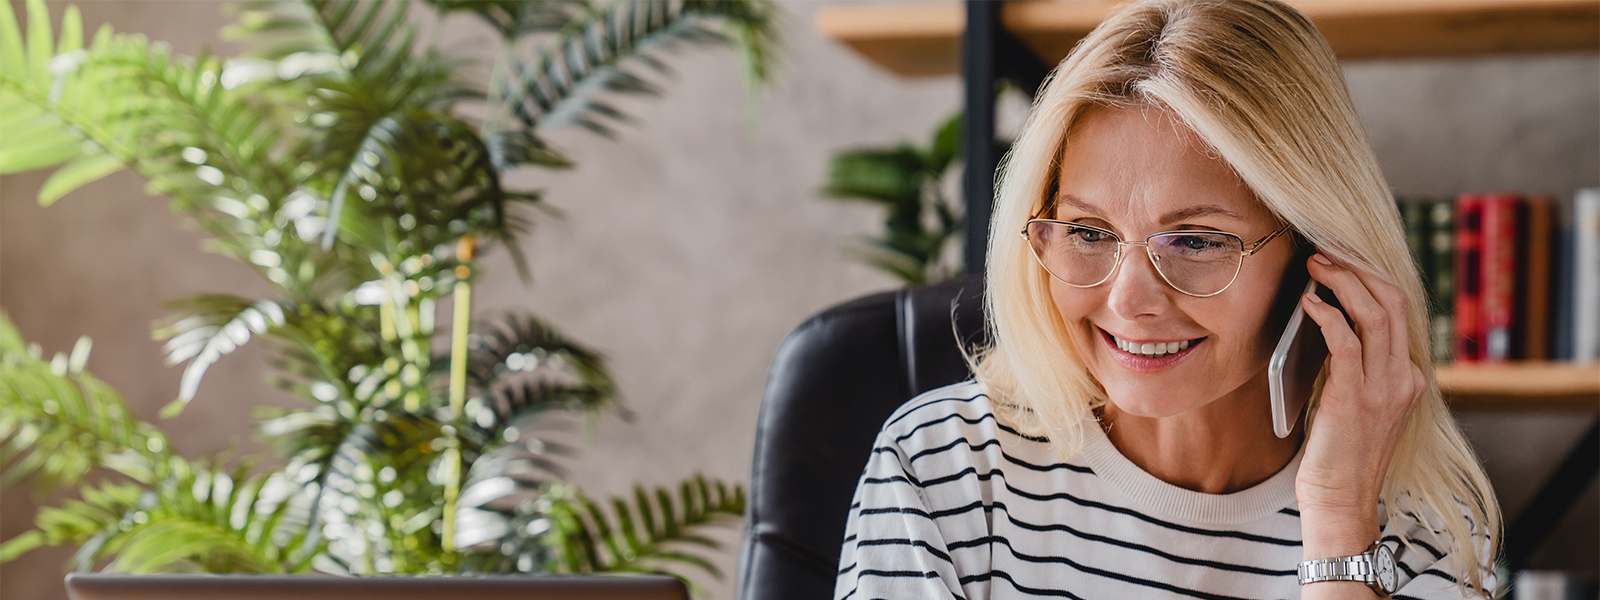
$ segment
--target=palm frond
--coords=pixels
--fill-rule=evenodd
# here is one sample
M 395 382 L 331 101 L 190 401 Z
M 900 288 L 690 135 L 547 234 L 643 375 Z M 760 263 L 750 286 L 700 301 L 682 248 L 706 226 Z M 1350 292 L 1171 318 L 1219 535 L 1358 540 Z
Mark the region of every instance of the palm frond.
M 46 204 L 71 190 L 113 172 L 135 154 L 125 123 L 136 118 L 145 110 L 134 93 L 139 82 L 113 69 L 78 69 L 91 55 L 103 52 L 114 42 L 110 27 L 102 27 L 89 48 L 84 48 L 80 13 L 71 7 L 62 15 L 60 42 L 53 44 L 49 13 L 42 0 L 28 0 L 27 7 L 27 33 L 24 37 L 9 3 L 0 9 L 0 127 L 7 132 L 7 142 L 0 150 L 0 174 L 20 172 L 70 163 L 47 181 L 41 192 L 41 201 Z M 85 140 L 95 140 L 95 144 L 85 147 Z M 108 97 L 120 97 L 123 101 L 108 101 Z
M 328 199 L 326 221 L 336 225 L 344 222 L 343 212 L 352 192 L 371 202 L 382 185 L 372 186 L 370 179 L 400 176 L 409 184 L 419 175 L 378 170 L 406 158 L 395 150 L 409 150 L 422 145 L 401 148 L 407 135 L 440 131 L 431 124 L 445 118 L 439 113 L 457 100 L 479 96 L 454 77 L 452 65 L 434 54 L 412 55 L 417 29 L 407 21 L 407 3 L 348 0 L 308 2 L 260 2 L 246 5 L 231 36 L 257 42 L 257 56 L 278 62 L 280 73 L 289 73 L 301 80 L 312 100 L 312 113 L 305 118 L 313 127 L 300 154 L 323 167 L 312 175 L 316 195 Z M 323 249 L 331 249 L 341 227 L 329 226 L 324 232 Z M 446 149 L 470 142 L 483 145 L 474 132 L 471 136 L 455 135 Z M 429 245 L 412 249 L 412 253 L 432 249 Z M 304 69 L 284 68 L 287 64 L 304 65 Z
M 609 376 L 599 353 L 567 338 L 552 326 L 533 316 L 524 314 L 506 314 L 493 324 L 480 323 L 469 340 L 468 378 L 471 386 L 485 394 L 491 394 L 506 380 L 521 373 L 529 373 L 545 369 L 570 372 L 575 379 L 575 387 L 592 390 L 601 399 L 609 399 L 616 386 Z
M 61 44 L 50 54 L 50 29 L 44 8 L 30 3 L 30 56 L 0 59 L 8 68 L 0 76 L 0 125 L 11 131 L 27 131 L 0 156 L 0 172 L 17 172 L 66 163 L 41 190 L 40 201 L 47 204 L 75 189 L 126 166 L 136 169 L 160 193 L 172 195 L 175 206 L 190 211 L 214 210 L 217 197 L 248 206 L 244 199 L 256 196 L 277 202 L 287 190 L 289 176 L 272 154 L 277 145 L 275 135 L 241 93 L 222 83 L 223 63 L 205 54 L 193 59 L 176 59 L 164 45 L 150 44 L 141 36 L 115 34 L 103 27 L 89 48 L 81 48 L 82 31 L 76 10 L 69 10 L 61 25 Z M 8 7 L 0 17 L 0 29 L 14 26 Z M 209 227 L 215 233 L 238 235 L 237 227 Z
M 172 195 L 184 208 L 213 209 L 214 198 L 219 196 L 248 203 L 250 196 L 259 196 L 267 202 L 268 211 L 275 210 L 293 188 L 289 167 L 274 153 L 279 149 L 277 128 L 268 126 L 261 110 L 248 101 L 250 88 L 234 88 L 225 79 L 225 64 L 218 58 L 205 54 L 191 58 L 174 56 L 162 45 L 150 44 L 131 36 L 118 52 L 95 58 L 84 68 L 123 68 L 137 74 L 149 97 L 160 101 L 139 126 L 149 136 L 140 142 L 142 164 L 140 171 L 158 192 Z M 258 237 L 261 231 L 248 232 Z
M 684 566 L 703 571 L 718 579 L 723 575 L 709 560 L 685 550 L 685 546 L 698 546 L 710 549 L 720 548 L 720 543 L 699 534 L 704 527 L 736 522 L 744 509 L 743 488 L 697 476 L 679 484 L 676 497 L 666 488 L 657 488 L 652 493 L 637 487 L 632 500 L 613 499 L 609 510 L 580 493 L 556 499 L 550 508 L 551 532 L 557 549 L 558 571 L 574 573 L 620 572 L 665 573 L 688 580 L 680 571 Z
M 354 401 L 352 406 L 381 405 L 415 386 L 407 386 L 394 394 L 383 393 L 388 383 L 402 378 L 401 365 L 391 363 L 386 366 L 386 359 L 401 354 L 398 341 L 383 339 L 376 307 L 355 305 L 345 297 L 327 301 L 284 305 L 285 322 L 269 331 L 271 338 L 284 342 L 276 346 L 277 353 L 269 362 L 283 376 L 272 378 L 278 386 L 316 404 L 335 401 Z
M 610 137 L 616 124 L 630 120 L 627 115 L 601 98 L 606 93 L 641 96 L 660 95 L 661 87 L 626 68 L 632 61 L 654 67 L 663 65 L 658 54 L 683 45 L 722 45 L 738 42 L 749 57 L 747 72 L 764 80 L 773 60 L 771 46 L 776 37 L 772 6 L 763 0 L 694 1 L 642 0 L 607 3 L 570 22 L 555 41 L 533 59 L 515 62 L 503 93 L 510 111 L 528 132 L 551 127 L 577 127 Z M 732 38 L 721 29 L 726 23 L 735 31 Z
M 6 466 L 0 487 L 8 487 L 31 476 L 36 492 L 43 495 L 63 486 L 76 484 L 83 476 L 96 468 L 110 466 L 125 472 L 136 470 L 153 456 L 165 451 L 167 444 L 161 433 L 133 416 L 123 398 L 115 390 L 83 370 L 89 354 L 89 339 L 81 338 L 70 357 L 59 355 L 49 362 L 26 349 L 11 322 L 0 311 L 0 405 L 6 408 L 0 411 L 0 465 Z
M 250 56 L 276 61 L 294 59 L 289 68 L 280 71 L 291 78 L 331 74 L 340 77 L 376 81 L 397 74 L 411 55 L 416 30 L 407 20 L 408 4 L 367 0 L 267 0 L 242 3 L 238 9 L 239 23 L 224 30 L 225 38 L 250 42 L 253 47 Z
M 443 455 L 440 444 L 447 435 L 442 423 L 428 416 L 368 409 L 359 414 L 349 411 L 349 405 L 336 403 L 300 410 L 259 409 L 256 415 L 263 420 L 259 430 L 264 436 L 273 439 L 290 460 L 284 472 L 300 474 L 298 481 L 312 491 L 312 539 L 326 525 L 356 528 L 327 541 L 329 555 L 349 565 L 358 573 L 373 573 L 372 556 L 387 556 L 399 563 L 409 560 L 404 555 L 422 553 L 438 546 L 436 533 L 428 527 L 438 520 L 441 488 L 435 481 Z M 375 520 L 377 527 L 369 528 L 363 523 Z M 407 544 L 404 538 L 418 538 Z M 392 542 L 380 549 L 380 542 Z
M 171 324 L 157 329 L 154 336 L 167 340 L 164 346 L 169 366 L 189 362 L 181 382 L 178 398 L 161 412 L 166 416 L 176 415 L 196 396 L 199 385 L 207 369 L 223 356 L 232 352 L 249 341 L 252 335 L 261 335 L 285 322 L 285 313 L 281 305 L 269 299 L 254 301 L 229 295 L 202 295 L 181 302 L 169 304 L 169 308 L 186 309 L 187 314 L 173 320 Z
M 567 26 L 574 20 L 591 9 L 592 3 L 588 0 L 543 0 L 539 1 L 513 0 L 426 0 L 441 16 L 462 12 L 472 13 L 495 29 L 504 40 L 514 40 L 529 34 L 557 32 Z
M 479 325 L 469 340 L 468 379 L 474 393 L 461 416 L 462 434 L 459 440 L 468 469 L 457 514 L 456 542 L 464 549 L 492 542 L 510 550 L 501 566 L 526 571 L 545 562 L 526 538 L 516 538 L 514 533 L 543 522 L 527 517 L 527 504 L 544 497 L 552 486 L 567 476 L 560 459 L 576 452 L 566 446 L 530 433 L 542 415 L 575 411 L 593 415 L 614 402 L 614 386 L 597 352 L 570 341 L 546 323 L 528 315 L 507 315 L 494 325 Z
M 245 465 L 228 472 L 213 464 L 197 464 L 169 455 L 156 471 L 159 480 L 134 483 L 107 483 L 83 489 L 83 500 L 69 500 L 61 506 L 44 508 L 38 516 L 36 534 L 7 541 L 8 548 L 0 548 L 0 557 L 12 557 L 32 546 L 81 545 L 73 561 L 84 571 L 109 558 L 108 571 L 135 573 L 172 572 L 306 572 L 316 548 L 306 545 L 306 489 L 280 474 L 250 476 Z
M 344 235 L 361 250 L 382 252 L 385 256 L 406 257 L 422 254 L 458 239 L 461 231 L 479 231 L 506 244 L 514 254 L 521 251 L 515 240 L 518 223 L 508 217 L 509 204 L 538 202 L 539 197 L 511 193 L 504 189 L 490 149 L 470 124 L 456 117 L 427 108 L 410 108 L 380 119 L 365 131 L 363 140 L 341 140 L 345 133 L 324 138 L 328 152 L 337 154 L 352 145 L 360 150 L 346 177 L 339 180 L 332 202 L 351 212 L 340 224 Z M 454 265 L 439 263 L 434 269 L 447 274 Z
M 779 62 L 778 52 L 782 45 L 781 6 L 770 0 L 744 0 L 736 2 L 727 2 L 723 0 L 686 0 L 683 10 L 691 14 L 708 16 L 720 20 L 724 35 L 731 38 L 742 59 L 747 87 L 754 92 L 771 80 Z

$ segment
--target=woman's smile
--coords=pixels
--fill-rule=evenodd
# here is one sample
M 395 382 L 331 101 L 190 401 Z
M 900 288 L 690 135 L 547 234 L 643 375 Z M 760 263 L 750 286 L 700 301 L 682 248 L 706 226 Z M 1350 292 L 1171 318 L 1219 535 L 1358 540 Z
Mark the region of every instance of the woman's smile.
M 1096 327 L 1105 343 L 1104 349 L 1118 363 L 1130 370 L 1143 373 L 1158 373 L 1174 367 L 1200 349 L 1202 343 L 1207 337 L 1179 338 L 1163 338 L 1128 336 L 1122 336 L 1111 333 L 1102 328 Z

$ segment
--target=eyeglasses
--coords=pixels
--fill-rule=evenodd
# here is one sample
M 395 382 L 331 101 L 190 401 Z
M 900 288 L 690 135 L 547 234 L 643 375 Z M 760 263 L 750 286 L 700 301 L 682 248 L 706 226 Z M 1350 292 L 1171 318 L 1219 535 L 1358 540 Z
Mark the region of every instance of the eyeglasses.
M 1287 225 L 1248 245 L 1236 234 L 1212 231 L 1174 231 L 1157 233 L 1146 238 L 1144 242 L 1125 242 L 1111 231 L 1083 224 L 1045 219 L 1031 219 L 1020 234 L 1030 243 L 1035 256 L 1048 273 L 1068 285 L 1081 288 L 1094 287 L 1110 279 L 1124 257 L 1123 246 L 1143 246 L 1156 270 L 1169 285 L 1187 295 L 1198 297 L 1216 296 L 1231 286 L 1241 269 L 1243 260 L 1289 229 Z

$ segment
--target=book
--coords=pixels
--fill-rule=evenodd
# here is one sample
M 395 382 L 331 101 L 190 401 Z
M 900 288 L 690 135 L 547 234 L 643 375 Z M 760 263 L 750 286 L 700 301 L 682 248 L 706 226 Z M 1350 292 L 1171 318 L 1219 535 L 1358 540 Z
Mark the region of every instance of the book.
M 1483 196 L 1481 207 L 1479 247 L 1481 252 L 1479 289 L 1481 346 L 1479 359 L 1485 362 L 1505 362 L 1515 358 L 1514 351 L 1517 347 L 1515 336 L 1520 330 L 1516 322 L 1519 281 L 1517 248 L 1520 219 L 1521 200 L 1516 194 L 1496 193 Z
M 1455 206 L 1453 201 L 1447 199 L 1431 202 L 1429 208 L 1429 242 L 1428 253 L 1430 264 L 1428 271 L 1431 318 L 1433 357 L 1435 362 L 1441 364 L 1448 363 L 1452 358 L 1454 329 L 1453 312 L 1455 282 L 1453 277 L 1455 258 Z
M 1554 279 L 1550 339 L 1551 343 L 1550 358 L 1555 361 L 1573 361 L 1573 352 L 1574 338 L 1573 334 L 1574 260 L 1574 237 L 1570 214 L 1564 219 L 1558 219 L 1556 231 L 1556 241 L 1555 264 L 1553 270 Z
M 1553 265 L 1552 258 L 1555 234 L 1554 213 L 1554 199 L 1546 193 L 1528 197 L 1525 202 L 1523 227 L 1519 233 L 1522 244 L 1519 253 L 1521 260 L 1520 272 L 1524 281 L 1518 321 L 1521 325 L 1521 347 L 1514 353 L 1523 360 L 1549 360 L 1549 337 Z
M 1574 337 L 1573 360 L 1580 362 L 1592 362 L 1600 358 L 1600 188 L 1586 188 L 1578 191 L 1574 199 L 1573 282 L 1573 333 Z
M 1428 239 L 1427 235 L 1429 223 L 1427 212 L 1428 203 L 1421 199 L 1407 199 L 1399 202 L 1401 216 L 1408 247 L 1415 267 L 1426 289 L 1429 280 Z
M 1454 305 L 1453 312 L 1454 326 L 1453 357 L 1456 362 L 1476 362 L 1481 358 L 1482 340 L 1480 301 L 1481 267 L 1482 198 L 1476 194 L 1464 193 L 1457 197 L 1455 223 Z

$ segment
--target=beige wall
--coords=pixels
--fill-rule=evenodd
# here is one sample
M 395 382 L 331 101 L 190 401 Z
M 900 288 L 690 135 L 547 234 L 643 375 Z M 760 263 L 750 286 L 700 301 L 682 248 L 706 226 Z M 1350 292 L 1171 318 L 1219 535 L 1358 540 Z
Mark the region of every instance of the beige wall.
M 666 99 L 622 102 L 641 121 L 614 142 L 585 135 L 558 136 L 581 167 L 568 173 L 519 173 L 516 183 L 545 189 L 566 218 L 540 218 L 525 247 L 534 267 L 534 285 L 522 287 L 502 253 L 493 257 L 478 295 L 480 310 L 517 309 L 543 316 L 608 355 L 634 420 L 605 419 L 585 458 L 574 465 L 577 483 L 600 495 L 622 492 L 634 483 L 664 484 L 695 472 L 735 481 L 745 478 L 765 369 L 780 339 L 805 316 L 850 297 L 893 286 L 893 280 L 844 260 L 836 249 L 847 237 L 874 232 L 880 218 L 873 210 L 818 199 L 828 155 L 840 147 L 923 139 L 938 120 L 959 107 L 960 87 L 954 78 L 902 81 L 811 32 L 813 2 L 790 2 L 789 53 L 778 83 L 762 96 L 756 129 L 745 127 L 746 98 L 732 57 L 722 52 L 692 51 L 679 56 Z M 139 414 L 149 419 L 174 396 L 180 371 L 165 367 L 147 324 L 163 315 L 160 302 L 202 291 L 263 294 L 251 271 L 199 249 L 200 236 L 125 173 L 106 179 L 45 210 L 31 202 L 43 176 L 27 174 L 0 179 L 0 300 L 26 336 L 52 351 L 67 350 L 79 334 L 96 339 L 91 369 L 124 392 Z M 1392 183 L 1401 194 L 1496 188 L 1559 191 L 1600 183 L 1600 59 L 1590 54 L 1514 59 L 1420 61 L 1354 64 L 1347 68 L 1352 90 Z M 160 424 L 186 454 L 212 452 L 236 443 L 251 450 L 249 406 L 295 403 L 262 383 L 264 351 L 250 346 L 216 365 L 188 413 Z M 1464 418 L 1513 514 L 1589 419 L 1580 413 L 1470 414 Z M 85 20 L 168 40 L 182 53 L 207 45 L 231 53 L 213 34 L 228 21 L 211 2 L 125 0 L 84 3 Z M 0 598 L 59 598 L 62 553 L 39 552 L 0 568 Z M 1596 503 L 1594 487 L 1541 560 L 1547 565 L 1595 569 Z M 0 538 L 25 530 L 32 506 L 26 492 L 4 494 Z M 730 581 L 715 587 L 717 598 L 729 598 Z M 470 29 L 451 29 L 452 38 L 470 38 Z M 732 572 L 732 549 L 722 562 Z

